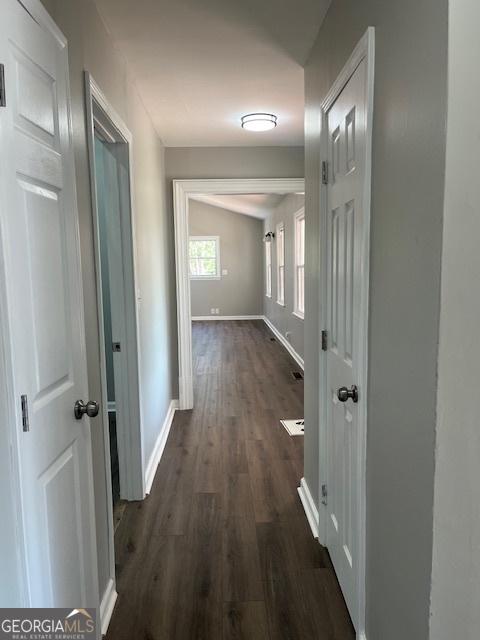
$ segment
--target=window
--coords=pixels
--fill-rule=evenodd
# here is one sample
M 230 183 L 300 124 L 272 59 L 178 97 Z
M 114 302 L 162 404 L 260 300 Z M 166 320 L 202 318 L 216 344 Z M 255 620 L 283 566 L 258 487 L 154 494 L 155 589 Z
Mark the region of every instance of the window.
M 220 279 L 220 267 L 219 240 L 219 236 L 191 236 L 189 240 L 189 262 L 190 278 L 195 280 Z
M 294 270 L 294 297 L 295 301 L 294 308 L 294 314 L 304 319 L 305 305 L 304 270 L 305 256 L 305 217 L 304 208 L 296 214 L 294 219 L 295 229 L 295 248 L 294 255 L 295 259 Z
M 272 259 L 271 261 L 272 255 L 272 241 L 268 242 L 265 242 L 265 252 L 266 274 L 266 296 L 271 298 L 272 294 Z
M 284 306 L 285 302 L 285 232 L 284 223 L 280 223 L 277 227 L 276 232 L 277 256 L 277 303 Z

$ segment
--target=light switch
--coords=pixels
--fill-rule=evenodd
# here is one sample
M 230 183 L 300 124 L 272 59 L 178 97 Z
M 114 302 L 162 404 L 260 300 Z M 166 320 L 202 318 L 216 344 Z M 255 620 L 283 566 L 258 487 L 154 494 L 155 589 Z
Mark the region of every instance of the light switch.
M 226 269 L 222 269 L 222 276 L 224 276 L 228 275 L 228 270 Z

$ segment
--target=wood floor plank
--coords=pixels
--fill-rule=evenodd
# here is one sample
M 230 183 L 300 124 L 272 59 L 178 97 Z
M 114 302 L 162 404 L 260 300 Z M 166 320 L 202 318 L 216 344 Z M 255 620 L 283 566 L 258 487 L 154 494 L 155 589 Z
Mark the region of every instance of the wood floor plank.
M 223 481 L 224 488 L 223 491 L 223 514 L 225 518 L 233 516 L 241 516 L 254 519 L 254 512 L 253 497 L 251 488 L 250 477 L 248 473 L 237 474 L 226 471 Z
M 296 490 L 303 475 L 303 437 L 291 438 L 280 425 L 280 418 L 297 418 L 303 416 L 303 381 L 295 381 L 290 372 L 298 367 L 261 321 L 195 322 L 193 323 L 194 392 L 195 409 L 177 412 L 149 495 L 144 501 L 128 503 L 115 535 L 118 599 L 106 640 L 353 640 L 355 634 L 327 552 L 313 538 Z
M 263 591 L 256 531 L 254 519 L 242 516 L 228 518 L 223 524 L 223 547 L 222 551 L 223 581 L 223 598 L 226 602 L 263 600 Z
M 236 603 L 230 602 L 224 604 L 223 631 L 224 640 L 269 640 L 269 636 L 265 603 L 257 601 L 255 602 L 244 602 Z

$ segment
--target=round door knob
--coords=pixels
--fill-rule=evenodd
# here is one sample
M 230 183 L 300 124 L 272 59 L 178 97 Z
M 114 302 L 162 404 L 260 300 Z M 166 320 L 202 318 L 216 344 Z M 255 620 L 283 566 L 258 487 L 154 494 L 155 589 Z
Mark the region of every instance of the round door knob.
M 97 416 L 99 412 L 99 406 L 98 402 L 91 400 L 85 404 L 82 400 L 77 400 L 74 406 L 74 414 L 76 419 L 80 420 L 85 413 L 88 417 L 92 418 Z
M 353 386 L 349 389 L 346 387 L 340 387 L 337 392 L 337 396 L 340 402 L 347 402 L 348 399 L 352 399 L 353 402 L 356 403 L 358 402 L 358 389 L 356 385 L 351 385 Z

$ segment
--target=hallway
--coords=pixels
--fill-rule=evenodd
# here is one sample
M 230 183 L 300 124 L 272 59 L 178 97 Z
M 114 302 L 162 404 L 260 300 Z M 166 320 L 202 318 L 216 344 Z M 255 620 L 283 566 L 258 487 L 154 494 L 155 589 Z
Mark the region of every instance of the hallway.
M 231 639 L 351 640 L 355 637 L 328 555 L 312 537 L 296 490 L 303 472 L 303 438 L 291 438 L 279 424 L 279 418 L 295 418 L 303 416 L 303 381 L 296 381 L 290 372 L 297 367 L 261 321 L 193 322 L 195 386 L 195 410 L 177 413 L 149 497 L 143 502 L 129 503 L 116 534 L 117 588 L 119 595 L 107 636 L 109 640 L 202 640 Z

